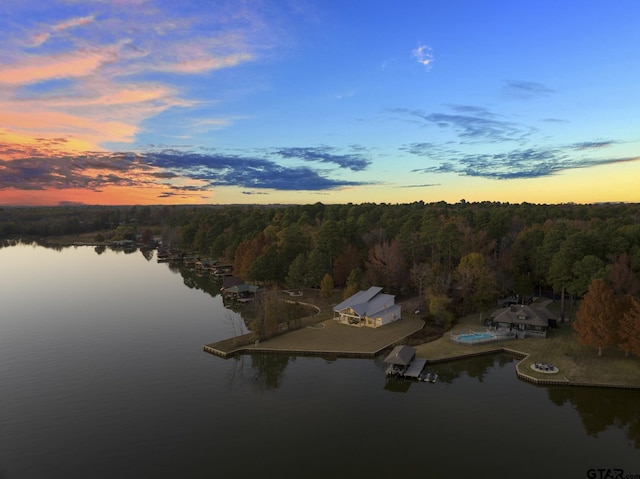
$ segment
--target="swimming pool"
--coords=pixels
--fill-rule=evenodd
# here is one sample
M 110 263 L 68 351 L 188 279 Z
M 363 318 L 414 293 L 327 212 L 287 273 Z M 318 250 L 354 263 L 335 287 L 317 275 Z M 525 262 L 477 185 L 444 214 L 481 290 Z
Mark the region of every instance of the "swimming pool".
M 503 339 L 506 339 L 506 337 L 496 335 L 489 331 L 481 332 L 469 331 L 469 333 L 463 333 L 458 335 L 450 334 L 451 340 L 457 342 L 461 344 L 469 344 L 467 345 L 484 343 L 496 341 Z
M 481 340 L 486 340 L 495 339 L 495 336 L 489 333 L 470 333 L 468 334 L 463 334 L 459 335 L 456 339 L 461 342 L 475 342 Z

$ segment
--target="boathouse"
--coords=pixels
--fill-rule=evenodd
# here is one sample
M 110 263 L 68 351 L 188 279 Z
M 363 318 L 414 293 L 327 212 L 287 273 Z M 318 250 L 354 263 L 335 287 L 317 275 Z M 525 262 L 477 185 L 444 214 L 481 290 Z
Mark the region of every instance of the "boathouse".
M 375 328 L 401 319 L 401 306 L 395 303 L 395 296 L 382 293 L 382 288 L 373 286 L 366 290 L 360 291 L 334 307 L 334 319 L 344 324 L 361 327 L 364 326 Z
M 238 284 L 225 289 L 224 294 L 225 298 L 229 298 L 242 303 L 247 303 L 253 301 L 261 290 L 258 286 L 246 284 Z
M 427 360 L 415 360 L 416 349 L 405 345 L 395 346 L 383 361 L 387 366 L 387 375 L 396 376 L 414 377 L 417 378 Z M 414 368 L 410 367 L 415 363 L 418 367 Z M 410 373 L 409 369 L 416 370 L 415 374 L 413 371 Z

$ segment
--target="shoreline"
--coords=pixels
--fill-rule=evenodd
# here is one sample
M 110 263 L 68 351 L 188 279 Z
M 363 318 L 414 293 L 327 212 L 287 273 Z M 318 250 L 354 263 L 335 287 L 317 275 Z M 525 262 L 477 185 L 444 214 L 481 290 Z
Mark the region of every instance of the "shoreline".
M 427 360 L 428 364 L 459 360 L 481 355 L 505 353 L 514 355 L 522 359 L 515 365 L 518 378 L 535 385 L 543 385 L 611 388 L 640 390 L 640 359 L 631 357 L 623 359 L 618 351 L 608 351 L 606 356 L 598 357 L 588 348 L 562 337 L 568 334 L 561 329 L 571 329 L 569 323 L 563 323 L 560 330 L 554 330 L 547 339 L 526 339 L 503 341 L 501 347 L 491 347 L 491 344 L 466 346 L 451 343 L 448 339 L 448 332 L 441 338 L 414 346 L 418 351 L 416 356 Z M 241 345 L 234 344 L 241 338 L 231 338 L 217 343 L 235 343 L 221 355 L 212 350 L 210 344 L 204 346 L 206 352 L 223 357 L 229 357 L 234 354 L 273 353 L 307 356 L 373 358 L 389 347 L 404 342 L 414 331 L 391 338 L 380 348 L 363 351 L 344 344 L 340 347 L 316 348 L 290 345 L 280 350 L 267 344 L 271 341 L 295 334 L 295 329 L 257 345 L 252 340 Z M 107 242 L 98 243 L 90 239 L 89 235 L 69 235 L 60 237 L 33 238 L 30 240 L 58 246 L 114 246 Z M 536 372 L 527 367 L 536 362 L 549 362 L 559 367 L 559 373 L 553 377 Z M 452 331 L 482 327 L 476 314 L 459 319 Z M 419 320 L 417 316 L 411 313 L 412 307 L 403 315 L 410 320 Z
M 493 354 L 509 354 L 519 359 L 515 367 L 516 377 L 535 386 L 586 387 L 640 390 L 640 361 L 635 358 L 609 356 L 598 357 L 588 348 L 575 344 L 569 324 L 564 323 L 546 339 L 536 338 L 504 340 L 497 344 L 461 345 L 450 341 L 448 332 L 438 339 L 413 346 L 416 350 L 416 357 L 426 360 L 428 365 L 455 361 Z M 390 347 L 404 343 L 413 333 L 423 328 L 424 321 L 409 313 L 403 319 L 376 329 L 354 327 L 338 323 L 332 319 L 321 320 L 322 328 L 305 327 L 256 343 L 251 334 L 204 345 L 204 351 L 225 358 L 238 354 L 285 354 L 299 356 L 374 358 Z M 553 376 L 532 370 L 530 366 L 539 362 L 553 363 L 560 371 Z M 461 319 L 454 329 L 458 331 L 478 327 L 477 315 L 471 315 Z

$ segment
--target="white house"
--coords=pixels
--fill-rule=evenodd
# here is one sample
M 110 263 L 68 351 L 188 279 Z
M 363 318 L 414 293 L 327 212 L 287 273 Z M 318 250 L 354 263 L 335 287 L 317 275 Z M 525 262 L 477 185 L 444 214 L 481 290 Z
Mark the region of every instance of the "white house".
M 401 306 L 395 303 L 395 296 L 382 293 L 382 287 L 371 287 L 367 290 L 360 291 L 334 307 L 334 318 L 342 323 L 360 327 L 366 326 L 375 328 L 401 319 Z

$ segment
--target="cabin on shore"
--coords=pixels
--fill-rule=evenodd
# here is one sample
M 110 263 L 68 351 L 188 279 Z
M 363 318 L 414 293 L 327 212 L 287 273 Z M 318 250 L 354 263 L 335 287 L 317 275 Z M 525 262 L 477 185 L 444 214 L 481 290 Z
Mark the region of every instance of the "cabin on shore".
M 373 286 L 366 290 L 362 290 L 342 302 L 333 308 L 334 318 L 341 323 L 359 327 L 365 326 L 375 328 L 401 319 L 401 305 L 395 303 L 395 296 L 382 293 L 382 288 Z

